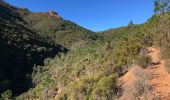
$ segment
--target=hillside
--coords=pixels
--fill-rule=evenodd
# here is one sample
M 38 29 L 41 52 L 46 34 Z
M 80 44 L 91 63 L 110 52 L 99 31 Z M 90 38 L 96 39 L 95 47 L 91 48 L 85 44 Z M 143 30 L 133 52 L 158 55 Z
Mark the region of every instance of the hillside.
M 48 58 L 52 58 L 61 53 L 67 53 L 70 49 L 70 47 L 80 41 L 84 41 L 84 43 L 89 40 L 97 39 L 94 34 L 94 33 L 79 26 L 69 21 L 66 21 L 59 17 L 56 12 L 38 13 L 33 13 L 25 9 L 14 7 L 5 2 L 1 0 L 0 3 L 0 44 L 0 67 L 1 65 L 0 72 L 0 91 L 1 93 L 6 90 L 12 90 L 13 95 L 18 95 L 26 91 L 31 87 L 33 87 L 32 76 L 33 69 L 38 67 L 38 65 L 44 65 L 44 60 Z
M 17 94 L 28 89 L 31 85 L 31 79 L 32 67 L 35 65 L 43 65 L 43 60 L 48 57 L 53 57 L 60 52 L 65 52 L 65 54 L 68 50 L 60 45 L 56 44 L 54 44 L 55 42 L 51 43 L 41 36 L 34 31 L 27 27 L 29 25 L 22 19 L 22 15 L 19 13 L 29 13 L 27 10 L 23 9 L 16 8 L 9 5 L 1 2 L 0 7 L 1 16 L 0 21 L 0 43 L 1 41 L 0 48 L 0 67 L 1 65 L 0 72 L 1 72 L 0 77 L 0 88 L 1 88 L 0 92 L 1 92 L 7 89 L 11 89 L 13 90 L 15 94 Z
M 127 70 L 129 65 L 131 65 L 136 58 L 139 52 L 142 48 L 142 40 L 139 38 L 142 38 L 142 34 L 140 34 L 135 30 L 133 34 L 128 32 L 121 33 L 124 34 L 114 39 L 108 38 L 105 35 L 102 39 L 95 41 L 91 42 L 85 45 L 81 45 L 82 48 L 76 47 L 67 54 L 62 54 L 58 57 L 56 57 L 49 62 L 45 67 L 48 70 L 35 73 L 34 83 L 36 83 L 36 87 L 31 89 L 27 92 L 19 96 L 17 99 L 26 98 L 48 99 L 50 98 L 58 100 L 64 100 L 71 99 L 75 100 L 90 99 L 101 99 L 99 98 L 107 99 L 111 99 L 118 98 L 117 95 L 120 89 L 117 82 L 117 78 L 124 74 Z M 124 31 L 131 31 L 137 27 L 132 28 L 128 28 Z M 112 33 L 115 34 L 117 33 Z
M 71 48 L 71 46 L 78 42 L 83 42 L 96 40 L 100 37 L 99 36 L 95 34 L 95 33 L 80 26 L 79 26 L 72 22 L 67 20 L 63 20 L 56 12 L 50 11 L 49 12 L 31 13 L 28 14 L 23 17 L 23 19 L 31 26 L 29 26 L 31 29 L 36 31 L 40 36 L 48 38 L 50 40 L 52 40 L 57 43 L 66 47 Z
M 36 100 L 126 100 L 134 100 L 138 99 L 145 100 L 153 100 L 157 99 L 164 100 L 169 99 L 169 84 L 168 86 L 170 71 L 170 44 L 170 14 L 168 9 L 160 9 L 162 2 L 155 1 L 155 14 L 145 23 L 138 25 L 132 24 L 132 22 L 127 26 L 111 29 L 96 33 L 86 29 L 70 21 L 65 20 L 54 11 L 44 12 L 31 12 L 26 9 L 17 8 L 10 5 L 1 0 L 0 3 L 0 49 L 0 91 L 2 100 L 14 99 L 19 100 L 31 99 Z

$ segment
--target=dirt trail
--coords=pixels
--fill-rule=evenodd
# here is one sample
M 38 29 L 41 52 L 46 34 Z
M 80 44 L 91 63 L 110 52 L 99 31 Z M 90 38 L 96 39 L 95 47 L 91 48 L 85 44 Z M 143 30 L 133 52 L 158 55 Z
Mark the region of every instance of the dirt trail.
M 138 98 L 139 92 L 138 90 L 142 85 L 143 83 L 141 82 L 145 81 L 145 75 L 147 74 L 145 74 L 143 69 L 141 67 L 137 66 L 132 66 L 134 67 L 130 69 L 124 76 L 119 79 L 120 83 L 120 85 L 121 85 L 123 89 L 123 93 L 121 97 L 120 96 L 119 100 L 135 100 L 140 98 L 139 96 Z M 138 89 L 136 89 L 137 87 Z
M 152 80 L 151 78 L 148 82 L 154 89 L 153 93 L 156 98 L 156 96 L 158 97 L 162 100 L 170 100 L 170 73 L 169 75 L 165 69 L 165 61 L 160 59 L 159 54 L 160 56 L 160 50 L 153 48 L 148 48 L 149 53 L 147 54 L 150 55 L 150 56 L 152 60 L 152 66 L 150 66 L 149 70 L 148 68 L 148 73 L 152 74 L 153 75 Z
M 151 58 L 151 63 L 152 63 L 147 69 L 143 69 L 140 67 L 136 66 L 131 68 L 124 76 L 119 79 L 120 82 L 122 87 L 123 87 L 124 91 L 123 95 L 118 99 L 121 100 L 170 100 L 170 76 L 165 69 L 165 61 L 160 59 L 160 50 L 155 48 L 150 47 L 149 49 L 148 47 L 148 53 L 147 53 Z M 135 95 L 139 87 L 135 86 L 138 84 L 140 85 L 138 86 L 146 85 L 147 87 L 147 85 L 152 87 L 152 91 L 145 91 L 145 94 L 140 95 L 142 96 Z M 148 79 L 144 79 L 148 76 L 147 75 L 151 76 L 152 77 Z M 141 79 L 143 83 L 141 85 L 140 83 Z

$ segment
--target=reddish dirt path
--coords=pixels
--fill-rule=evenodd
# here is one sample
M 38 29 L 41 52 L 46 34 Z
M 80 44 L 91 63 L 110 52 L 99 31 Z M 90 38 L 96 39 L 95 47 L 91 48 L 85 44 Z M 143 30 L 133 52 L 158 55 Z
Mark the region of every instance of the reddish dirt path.
M 160 100 L 170 100 L 170 73 L 169 75 L 165 69 L 165 62 L 164 60 L 160 60 L 159 54 L 160 56 L 160 50 L 153 48 L 148 48 L 149 53 L 147 54 L 150 55 L 150 56 L 152 60 L 152 66 L 150 66 L 150 68 L 148 70 L 149 73 L 153 75 L 152 79 L 151 79 L 147 82 L 152 86 L 154 90 L 153 89 L 153 94 L 155 97 L 159 97 Z
M 124 92 L 120 98 L 118 99 L 121 100 L 170 100 L 170 76 L 165 69 L 165 61 L 160 59 L 160 50 L 155 48 L 150 47 L 149 49 L 148 47 L 148 53 L 147 53 L 151 58 L 151 62 L 152 64 L 147 69 L 143 69 L 140 67 L 136 66 L 131 68 L 125 75 L 120 78 L 119 77 L 120 84 L 124 90 Z M 136 82 L 142 81 L 144 77 L 144 81 L 142 84 L 147 84 L 147 85 L 152 87 L 153 88 L 151 91 L 147 92 L 144 94 L 138 97 L 137 94 L 135 97 L 136 89 L 138 87 L 133 86 L 137 83 Z M 145 79 L 148 75 L 152 77 L 148 79 Z
M 141 67 L 135 66 L 131 68 L 124 76 L 119 79 L 121 87 L 123 88 L 123 94 L 122 94 L 120 98 L 119 96 L 119 100 L 138 100 L 139 97 L 137 95 L 136 86 L 135 84 L 141 80 L 143 80 L 143 77 L 147 74 L 145 74 L 143 69 Z

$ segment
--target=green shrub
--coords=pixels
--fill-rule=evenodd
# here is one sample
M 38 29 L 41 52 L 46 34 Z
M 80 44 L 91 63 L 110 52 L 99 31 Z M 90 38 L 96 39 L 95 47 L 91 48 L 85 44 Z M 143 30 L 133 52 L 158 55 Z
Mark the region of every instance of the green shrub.
M 145 68 L 147 68 L 151 63 L 151 59 L 148 55 L 144 54 L 140 54 L 137 59 L 137 63 L 140 67 Z
M 92 95 L 95 100 L 108 100 L 115 99 L 115 98 L 117 94 L 118 89 L 115 75 L 109 75 L 111 76 L 101 78 L 95 86 L 93 92 L 92 90 Z
M 0 100 L 12 100 L 12 91 L 10 90 L 6 90 L 5 92 L 1 93 L 1 99 Z

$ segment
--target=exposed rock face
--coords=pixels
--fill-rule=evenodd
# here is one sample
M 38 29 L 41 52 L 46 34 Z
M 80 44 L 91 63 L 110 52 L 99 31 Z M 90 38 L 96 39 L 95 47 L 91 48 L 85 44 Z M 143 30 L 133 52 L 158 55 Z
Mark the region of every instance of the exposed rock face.
M 58 19 L 63 19 L 58 15 L 59 14 L 51 10 L 50 10 L 46 13 L 49 13 L 47 14 L 53 17 L 56 17 Z

